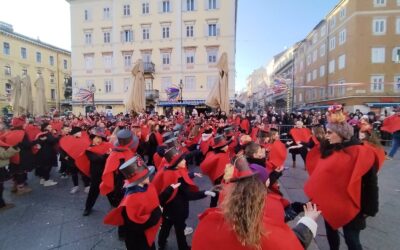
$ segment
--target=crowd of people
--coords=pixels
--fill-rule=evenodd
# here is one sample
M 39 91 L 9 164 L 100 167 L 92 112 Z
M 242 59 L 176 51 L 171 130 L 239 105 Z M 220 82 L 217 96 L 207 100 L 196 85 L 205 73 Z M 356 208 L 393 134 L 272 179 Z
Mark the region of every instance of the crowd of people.
M 366 217 L 377 215 L 379 202 L 377 174 L 381 169 L 385 160 L 391 160 L 400 146 L 400 108 L 381 122 L 374 114 L 346 114 L 341 105 L 332 105 L 327 112 L 277 113 L 270 109 L 260 115 L 255 115 L 250 112 L 228 114 L 221 112 L 199 114 L 195 112 L 188 118 L 178 112 L 168 117 L 155 114 L 143 114 L 107 116 L 97 113 L 76 116 L 72 115 L 34 118 L 28 116 L 14 117 L 9 124 L 1 121 L 0 144 L 0 212 L 15 206 L 3 200 L 4 182 L 9 180 L 13 182 L 12 192 L 20 196 L 33 191 L 29 186 L 28 173 L 32 171 L 45 188 L 57 185 L 52 170 L 56 165 L 61 178 L 72 178 L 71 195 L 79 192 L 79 175 L 87 195 L 83 216 L 90 216 L 99 194 L 106 196 L 112 208 L 104 219 L 104 223 L 118 227 L 118 235 L 129 249 L 166 249 L 170 230 L 174 227 L 178 249 L 303 249 L 308 247 L 317 231 L 316 219 L 322 212 L 330 249 L 340 249 L 338 228 L 343 228 L 345 242 L 349 249 L 362 249 L 359 232 L 366 227 Z M 290 201 L 281 193 L 278 181 L 287 167 L 285 163 L 288 153 L 292 154 L 292 168 L 297 167 L 295 155 L 300 154 L 309 177 L 303 190 L 311 202 Z M 199 223 L 194 232 L 192 246 L 187 243 L 186 235 L 193 232 L 186 224 L 190 209 L 190 201 L 204 199 L 210 197 L 210 207 L 199 216 Z M 385 151 L 379 137 L 386 133 L 392 137 L 392 147 L 388 155 Z M 212 184 L 211 190 L 199 190 L 194 178 L 208 178 Z M 304 212 L 303 216 L 292 229 L 287 223 Z M 201 172 L 193 172 L 193 166 L 200 166 Z

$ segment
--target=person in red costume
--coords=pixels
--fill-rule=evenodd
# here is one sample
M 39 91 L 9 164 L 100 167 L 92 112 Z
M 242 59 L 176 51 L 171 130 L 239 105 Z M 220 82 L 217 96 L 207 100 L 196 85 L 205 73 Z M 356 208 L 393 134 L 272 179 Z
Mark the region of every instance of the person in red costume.
M 212 151 L 208 152 L 204 160 L 200 165 L 200 170 L 201 168 L 202 173 L 208 176 L 212 182 L 214 186 L 221 184 L 223 177 L 226 165 L 230 162 L 230 158 L 228 150 L 228 146 L 231 141 L 227 141 L 224 135 L 218 135 L 214 138 L 214 142 L 212 147 Z M 210 207 L 213 207 L 217 206 L 218 200 L 218 191 L 216 196 L 211 198 Z
M 353 137 L 354 132 L 352 126 L 347 123 L 341 105 L 335 105 L 329 108 L 329 122 L 327 125 L 326 138 L 328 143 L 321 143 L 320 156 L 312 161 L 308 162 L 306 166 L 310 176 L 304 187 L 305 192 L 312 202 L 316 203 L 323 215 L 330 249 L 339 249 L 340 241 L 338 229 L 343 227 L 343 232 L 346 243 L 349 249 L 357 250 L 362 249 L 360 241 L 360 231 L 366 228 L 366 217 L 371 216 L 375 216 L 378 211 L 378 193 L 377 176 L 378 162 L 372 150 L 360 144 L 359 140 Z
M 172 146 L 165 154 L 165 157 L 167 164 L 162 171 L 158 171 L 152 182 L 159 194 L 169 186 L 172 184 L 178 183 L 182 184 L 173 193 L 171 197 L 166 202 L 163 212 L 163 220 L 158 239 L 159 250 L 164 250 L 166 246 L 170 230 L 174 226 L 178 248 L 180 250 L 186 250 L 190 249 L 186 241 L 186 237 L 184 231 L 186 226 L 185 222 L 189 214 L 189 201 L 201 199 L 207 196 L 215 196 L 215 193 L 211 191 L 200 191 L 192 179 L 196 176 L 201 177 L 201 175 L 197 173 L 189 173 L 186 166 L 186 162 L 184 158 L 184 154 Z
M 313 206 L 309 202 L 305 208 L 305 215 L 292 230 L 283 220 L 283 216 L 279 218 L 279 214 L 283 215 L 283 207 L 278 205 L 270 208 L 268 201 L 273 202 L 274 200 L 267 200 L 267 189 L 265 183 L 261 181 L 257 173 L 251 170 L 247 161 L 243 156 L 238 156 L 233 163 L 234 168 L 235 166 L 233 177 L 228 185 L 224 185 L 224 197 L 221 204 L 218 208 L 210 208 L 200 215 L 200 221 L 193 237 L 192 246 L 192 250 L 217 250 L 221 249 L 238 250 L 243 250 L 260 249 L 267 250 L 271 249 L 278 250 L 305 249 L 316 235 L 317 225 L 315 220 L 319 215 L 315 205 Z M 273 213 L 269 209 L 274 209 Z
M 296 155 L 299 154 L 302 158 L 305 164 L 308 151 L 306 146 L 305 146 L 309 141 L 311 137 L 311 131 L 307 128 L 303 126 L 303 122 L 301 121 L 297 121 L 295 127 L 290 130 L 289 134 L 292 139 L 292 141 L 287 142 L 288 147 L 289 151 L 292 155 L 292 167 L 295 168 L 296 166 Z
M 400 147 L 400 107 L 396 107 L 396 109 L 394 109 L 395 113 L 395 114 L 387 118 L 383 121 L 383 125 L 381 128 L 381 130 L 388 132 L 392 134 L 392 146 L 391 150 L 390 150 L 387 158 L 388 160 L 392 160 L 397 151 Z
M 124 197 L 119 206 L 108 213 L 104 219 L 104 223 L 117 226 L 124 225 L 126 230 L 125 245 L 128 250 L 155 250 L 155 239 L 161 223 L 161 216 L 162 212 L 161 207 L 172 194 L 174 190 L 180 186 L 180 183 L 172 184 L 165 189 L 159 196 L 154 186 L 150 183 L 149 178 L 155 171 L 153 166 L 147 167 L 139 157 L 135 156 L 119 167 L 119 171 L 123 174 L 126 180 Z
M 380 142 L 379 138 L 373 130 L 372 125 L 368 123 L 364 123 L 366 124 L 361 125 L 359 133 L 359 138 L 365 147 L 367 147 L 373 151 L 378 161 L 377 169 L 379 172 L 384 163 L 386 156 L 384 149 Z

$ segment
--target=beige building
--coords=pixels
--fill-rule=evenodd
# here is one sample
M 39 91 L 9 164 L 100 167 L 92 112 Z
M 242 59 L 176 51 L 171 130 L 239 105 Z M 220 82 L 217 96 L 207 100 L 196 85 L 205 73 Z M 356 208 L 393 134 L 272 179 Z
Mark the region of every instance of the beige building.
M 11 85 L 8 83 L 10 79 L 18 75 L 22 77 L 26 75 L 30 76 L 32 83 L 37 79 L 39 75 L 43 76 L 45 83 L 45 94 L 50 110 L 58 109 L 62 111 L 68 108 L 68 103 L 65 99 L 66 84 L 71 75 L 70 71 L 71 63 L 70 52 L 43 42 L 38 39 L 34 39 L 15 32 L 14 31 L 12 25 L 0 21 L 0 44 L 2 49 L 0 55 L 0 109 L 7 107 L 11 113 L 10 101 Z M 33 93 L 33 99 L 35 102 L 35 89 L 32 85 Z
M 359 109 L 365 112 L 370 110 L 379 111 L 382 107 L 400 105 L 400 1 L 396 0 L 342 0 L 337 5 L 308 35 L 297 47 L 294 54 L 295 70 L 294 103 L 297 108 L 317 108 L 336 103 L 343 103 L 350 112 Z
M 231 99 L 234 95 L 235 80 L 236 11 L 237 7 L 237 0 L 151 0 L 122 1 L 100 0 L 67 0 L 70 4 L 71 13 L 72 43 L 72 83 L 74 91 L 73 108 L 75 112 L 81 112 L 90 103 L 83 103 L 74 97 L 80 88 L 95 89 L 95 105 L 98 110 L 111 109 L 115 112 L 124 112 L 123 99 L 129 85 L 134 83 L 131 73 L 132 66 L 139 58 L 145 62 L 146 93 L 146 102 L 149 109 L 154 105 L 156 111 L 164 113 L 183 106 L 189 110 L 194 107 L 203 109 L 205 99 L 218 77 L 216 64 L 222 52 L 227 52 L 229 61 L 229 86 Z M 170 87 L 182 88 L 182 103 L 179 96 L 176 100 L 169 100 L 165 90 Z

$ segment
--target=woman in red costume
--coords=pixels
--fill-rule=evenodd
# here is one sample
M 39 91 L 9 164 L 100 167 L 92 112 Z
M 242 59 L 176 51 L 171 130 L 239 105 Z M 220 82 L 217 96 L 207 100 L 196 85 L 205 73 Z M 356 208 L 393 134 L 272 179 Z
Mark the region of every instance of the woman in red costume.
M 349 249 L 357 250 L 362 249 L 360 241 L 360 231 L 366 228 L 366 216 L 374 216 L 378 211 L 378 195 L 377 176 L 378 162 L 372 150 L 362 145 L 358 140 L 353 137 L 353 127 L 346 122 L 346 118 L 343 113 L 341 105 L 335 105 L 329 108 L 329 122 L 327 126 L 326 138 L 329 143 L 321 143 L 320 156 L 312 161 L 307 162 L 307 168 L 310 174 L 310 178 L 306 183 L 304 188 L 306 195 L 310 198 L 312 202 L 316 203 L 321 211 L 325 220 L 326 230 L 330 249 L 339 249 L 340 241 L 338 229 L 343 227 L 343 232 L 346 243 Z

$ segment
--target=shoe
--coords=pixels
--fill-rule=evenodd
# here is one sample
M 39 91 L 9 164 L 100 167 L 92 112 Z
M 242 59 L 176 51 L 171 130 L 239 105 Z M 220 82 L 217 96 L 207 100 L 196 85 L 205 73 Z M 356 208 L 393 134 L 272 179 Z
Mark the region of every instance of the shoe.
M 43 185 L 44 185 L 44 187 L 54 186 L 54 185 L 58 184 L 58 183 L 54 181 L 49 179 L 50 180 L 45 181 Z
M 75 186 L 71 189 L 70 193 L 73 194 L 77 193 L 79 190 L 79 186 Z
M 83 216 L 87 216 L 91 213 L 91 209 L 85 209 L 83 215 Z
M 10 209 L 16 206 L 14 205 L 16 204 L 10 203 L 6 203 L 4 206 L 0 207 L 0 212 L 3 211 L 8 210 L 6 209 Z
M 393 158 L 387 155 L 385 158 L 387 160 L 393 160 Z
M 24 186 L 20 187 L 17 187 L 17 191 L 16 194 L 18 195 L 22 195 L 28 193 L 29 193 L 33 190 L 31 188 Z
M 45 179 L 43 178 L 41 178 L 40 181 L 40 185 L 43 185 L 45 183 Z
M 68 175 L 64 173 L 60 175 L 60 178 L 63 179 L 68 179 Z
M 186 227 L 184 230 L 184 232 L 185 236 L 189 235 L 193 233 L 193 228 L 189 227 Z
M 90 186 L 86 186 L 88 187 L 85 187 L 84 191 L 85 193 L 89 193 L 90 190 Z

